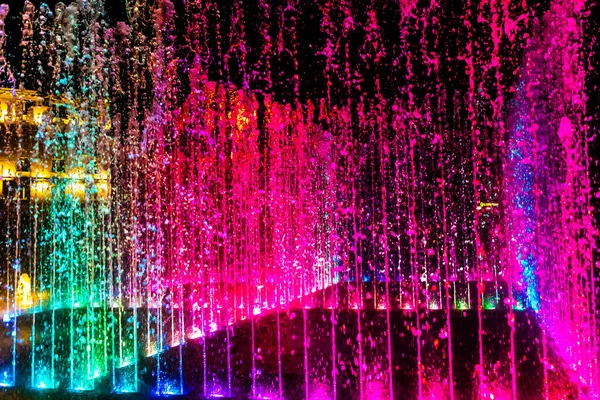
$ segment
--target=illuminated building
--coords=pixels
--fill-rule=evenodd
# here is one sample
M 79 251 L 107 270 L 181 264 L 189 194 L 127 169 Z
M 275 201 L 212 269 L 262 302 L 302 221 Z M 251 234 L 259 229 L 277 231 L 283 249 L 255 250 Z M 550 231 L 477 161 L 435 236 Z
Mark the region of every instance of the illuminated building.
M 81 199 L 88 195 L 102 199 L 107 199 L 109 192 L 109 172 L 88 167 L 94 164 L 94 157 L 82 157 L 77 163 L 69 162 L 65 149 L 43 149 L 44 145 L 36 138 L 38 126 L 49 116 L 49 102 L 53 107 L 65 109 L 64 104 L 47 98 L 39 97 L 34 91 L 20 90 L 0 89 L 0 121 L 3 132 L 0 148 L 1 193 L 5 200 L 34 201 L 51 200 L 52 190 L 62 190 L 66 195 Z M 63 116 L 62 123 L 68 124 L 69 118 L 66 112 L 61 110 Z

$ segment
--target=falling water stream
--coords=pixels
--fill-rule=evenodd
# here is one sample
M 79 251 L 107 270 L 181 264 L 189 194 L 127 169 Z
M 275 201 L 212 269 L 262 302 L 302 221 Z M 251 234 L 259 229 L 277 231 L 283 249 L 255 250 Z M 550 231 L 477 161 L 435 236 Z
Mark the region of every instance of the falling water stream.
M 599 395 L 593 216 L 588 147 L 593 132 L 586 94 L 589 4 L 582 0 L 514 1 L 236 0 L 135 0 L 127 1 L 77 0 L 64 5 L 24 2 L 22 10 L 0 5 L 0 167 L 2 195 L 0 217 L 1 290 L 0 387 L 54 392 L 130 393 L 264 399 L 530 399 L 595 398 Z

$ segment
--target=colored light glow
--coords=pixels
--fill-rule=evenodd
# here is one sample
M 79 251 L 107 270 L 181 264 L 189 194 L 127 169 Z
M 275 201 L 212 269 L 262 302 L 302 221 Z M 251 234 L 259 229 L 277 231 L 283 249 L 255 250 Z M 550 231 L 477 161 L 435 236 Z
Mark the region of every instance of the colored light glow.
M 491 208 L 498 207 L 499 204 L 498 203 L 484 202 L 480 202 L 478 209 Z
M 23 309 L 30 308 L 33 304 L 33 298 L 31 290 L 31 280 L 28 274 L 21 274 L 18 285 L 16 302 L 19 309 Z
M 193 331 L 188 336 L 189 339 L 196 339 L 201 338 L 205 336 L 204 332 L 199 328 L 197 327 L 193 327 Z
M 133 368 L 133 359 L 127 359 L 127 360 L 122 367 L 115 370 L 115 384 L 114 391 L 117 393 L 136 393 L 139 389 L 137 382 L 136 372 L 136 368 Z
M 38 124 L 42 123 L 42 118 L 43 120 L 44 115 L 48 109 L 48 107 L 42 106 L 35 106 L 31 108 L 33 115 L 33 123 Z
M 126 367 L 132 364 L 132 359 L 127 358 L 127 359 L 122 360 L 119 367 L 122 368 Z
M 153 357 L 157 355 L 158 354 L 158 350 L 156 349 L 151 349 L 146 352 L 146 355 L 149 357 Z
M 227 390 L 226 390 L 217 383 L 213 382 L 209 388 L 207 389 L 208 393 L 207 397 L 210 398 L 222 398 L 227 397 Z
M 32 197 L 40 199 L 45 198 L 49 198 L 51 195 L 51 185 L 48 181 L 42 180 L 37 180 L 32 183 L 31 187 L 32 191 Z
M 128 385 L 126 384 L 122 384 L 118 386 L 113 390 L 117 393 L 122 394 L 127 394 L 136 393 L 138 392 L 138 388 L 133 384 Z
M 513 308 L 514 310 L 521 311 L 525 310 L 526 307 L 524 306 L 522 301 L 519 299 L 518 298 L 513 306 Z
M 37 369 L 34 379 L 33 388 L 39 390 L 54 389 L 58 386 L 52 381 L 50 371 L 46 367 L 42 367 Z
M 10 370 L 12 368 L 10 367 L 6 367 L 6 368 L 2 373 L 0 377 L 0 387 L 4 387 L 6 388 L 10 387 L 14 387 L 15 383 L 15 380 L 12 371 L 7 371 L 6 369 Z
M 183 394 L 178 382 L 165 381 L 161 381 L 155 393 L 160 396 L 179 396 Z
M 493 297 L 488 297 L 484 299 L 483 304 L 483 308 L 486 310 L 491 310 L 496 309 L 497 300 Z
M 469 309 L 469 306 L 466 300 L 460 299 L 456 302 L 456 309 L 461 310 L 465 310 Z
M 529 128 L 532 124 L 530 117 L 531 106 L 526 96 L 525 82 L 521 81 L 517 88 L 517 92 L 514 101 L 515 121 L 509 148 L 508 167 L 510 171 L 510 175 L 508 191 L 515 197 L 511 204 L 512 215 L 510 219 L 513 245 L 516 249 L 516 261 L 520 266 L 521 277 L 519 282 L 523 288 L 527 306 L 538 312 L 540 306 L 540 301 L 538 289 L 537 265 L 535 241 L 537 218 L 535 209 L 536 205 L 534 166 L 530 160 L 534 160 L 534 140 L 533 131 Z

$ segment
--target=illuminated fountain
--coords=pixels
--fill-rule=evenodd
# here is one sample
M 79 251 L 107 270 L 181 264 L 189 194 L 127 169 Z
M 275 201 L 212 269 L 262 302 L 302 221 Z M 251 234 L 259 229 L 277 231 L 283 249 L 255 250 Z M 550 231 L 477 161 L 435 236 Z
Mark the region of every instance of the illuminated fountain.
M 78 392 L 278 399 L 398 398 L 438 399 L 595 398 L 598 394 L 596 303 L 592 248 L 594 239 L 588 170 L 584 47 L 585 3 L 553 1 L 533 6 L 519 0 L 453 4 L 348 0 L 319 2 L 292 0 L 118 1 L 82 0 L 37 7 L 27 1 L 11 32 L 8 6 L 0 7 L 0 136 L 2 203 L 0 237 L 3 330 L 0 345 L 0 386 L 32 394 Z

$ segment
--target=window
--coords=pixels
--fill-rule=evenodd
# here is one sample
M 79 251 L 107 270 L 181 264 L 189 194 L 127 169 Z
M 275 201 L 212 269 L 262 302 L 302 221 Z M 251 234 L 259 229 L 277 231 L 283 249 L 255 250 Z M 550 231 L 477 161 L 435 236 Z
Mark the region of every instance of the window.
M 52 172 L 57 173 L 64 173 L 65 171 L 65 163 L 64 159 L 56 159 L 58 160 L 53 160 L 52 165 Z
M 16 180 L 4 180 L 2 187 L 2 194 L 4 198 L 16 200 L 30 200 L 31 187 L 29 179 L 20 179 L 20 183 Z
M 16 168 L 17 172 L 30 172 L 31 170 L 31 163 L 29 158 L 20 158 L 17 162 Z
M 67 107 L 63 106 L 57 106 L 57 109 L 55 110 L 56 116 L 61 119 L 67 119 L 68 117 Z

